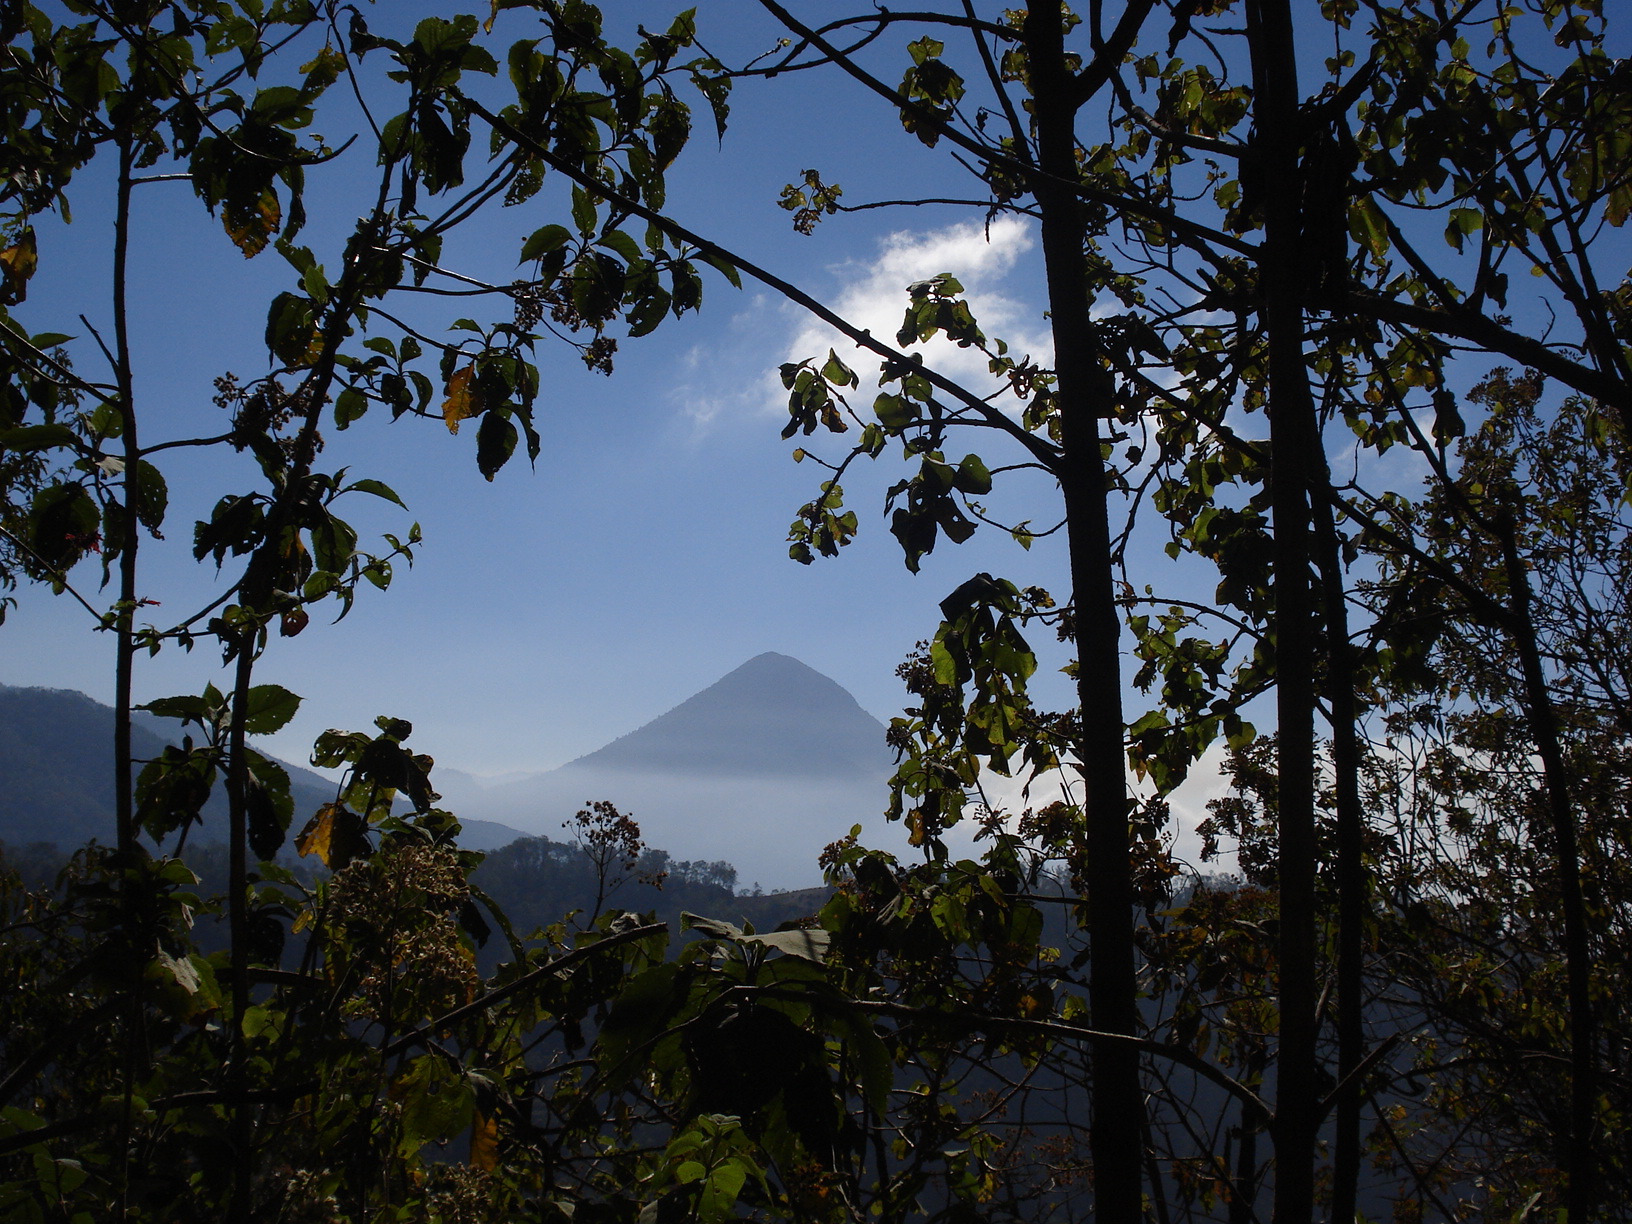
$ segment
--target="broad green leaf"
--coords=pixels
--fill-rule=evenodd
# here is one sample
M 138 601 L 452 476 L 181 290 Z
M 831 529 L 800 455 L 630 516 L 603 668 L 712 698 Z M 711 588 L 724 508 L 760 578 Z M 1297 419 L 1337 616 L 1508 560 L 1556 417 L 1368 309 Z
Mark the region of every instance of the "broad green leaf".
M 79 438 L 69 426 L 60 424 L 36 424 L 0 431 L 0 450 L 22 453 L 62 447 L 75 447 Z
M 168 488 L 165 480 L 157 468 L 145 460 L 139 460 L 136 469 L 136 511 L 139 521 L 156 535 L 163 522 L 168 503 Z
M 367 413 L 368 399 L 364 393 L 353 387 L 347 387 L 340 392 L 335 401 L 334 410 L 334 417 L 337 429 L 343 431 Z
M 621 230 L 613 230 L 604 235 L 599 241 L 599 245 L 608 248 L 624 258 L 626 262 L 632 265 L 642 262 L 643 258 L 640 247 L 630 235 Z
M 563 226 L 554 223 L 544 226 L 532 233 L 523 245 L 520 256 L 520 262 L 530 262 L 541 258 L 544 254 L 563 248 L 571 239 L 571 233 Z
M 704 917 L 687 911 L 681 911 L 681 931 L 696 930 L 710 938 L 736 940 L 743 937 L 742 929 L 726 921 Z
M 248 733 L 260 735 L 271 734 L 281 729 L 293 718 L 301 703 L 299 696 L 275 684 L 253 686 L 249 691 L 246 709 L 245 726 Z
M 901 396 L 881 393 L 874 401 L 874 411 L 880 422 L 889 430 L 897 431 L 907 427 L 916 417 L 916 413 L 908 400 Z
M 412 1157 L 428 1142 L 450 1139 L 471 1125 L 475 1101 L 474 1091 L 466 1078 L 448 1066 L 447 1060 L 437 1053 L 415 1057 L 392 1084 L 389 1093 L 391 1100 L 400 1106 L 400 1136 L 397 1149 L 400 1156 Z
M 281 848 L 294 813 L 288 774 L 280 765 L 256 752 L 248 750 L 246 754 L 247 771 L 245 797 L 248 819 L 248 838 L 251 851 L 258 859 L 272 861 Z
M 859 377 L 841 361 L 834 350 L 830 349 L 827 360 L 822 367 L 822 375 L 829 383 L 843 386 L 856 387 L 859 383 Z
M 740 934 L 734 937 L 738 942 L 759 944 L 790 955 L 821 963 L 825 960 L 832 936 L 825 930 L 794 929 L 763 934 L 746 935 Z
M 215 716 L 220 711 L 205 698 L 191 695 L 184 695 L 158 699 L 134 706 L 137 710 L 148 712 L 160 717 L 206 722 Z
M 344 491 L 357 491 L 367 493 L 391 502 L 406 510 L 406 505 L 395 491 L 389 486 L 380 481 L 370 478 L 366 478 L 351 483 Z
M 134 792 L 137 822 L 156 843 L 175 832 L 199 821 L 203 807 L 209 800 L 217 774 L 216 755 L 212 748 L 196 748 L 190 751 L 168 744 L 161 754 L 143 767 L 137 779 Z
M 953 486 L 960 492 L 973 495 L 984 495 L 992 490 L 992 478 L 990 472 L 980 457 L 974 454 L 969 454 L 960 462 L 953 480 Z
M 478 431 L 477 461 L 479 470 L 487 480 L 491 481 L 512 455 L 519 439 L 518 431 L 506 413 L 494 409 L 483 416 Z
M 594 233 L 597 222 L 597 208 L 595 198 L 582 187 L 574 185 L 571 192 L 571 214 L 581 236 L 587 237 Z
M 1385 218 L 1370 197 L 1364 196 L 1357 199 L 1351 204 L 1349 212 L 1349 226 L 1351 235 L 1371 254 L 1375 262 L 1380 265 L 1385 261 L 1390 246 Z
M 740 290 L 742 285 L 739 273 L 736 267 L 722 255 L 708 252 L 704 252 L 700 257 L 723 275 L 736 288 Z

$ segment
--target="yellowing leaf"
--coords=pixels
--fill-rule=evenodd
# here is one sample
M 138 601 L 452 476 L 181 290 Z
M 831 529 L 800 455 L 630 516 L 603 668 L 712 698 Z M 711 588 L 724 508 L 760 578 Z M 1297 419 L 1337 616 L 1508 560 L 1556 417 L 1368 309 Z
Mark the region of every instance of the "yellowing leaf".
M 270 238 L 281 226 L 281 205 L 274 189 L 267 186 L 251 208 L 242 208 L 230 205 L 223 210 L 223 222 L 226 233 L 247 258 L 252 258 L 265 248 Z
M 296 850 L 302 857 L 316 854 L 326 867 L 332 866 L 330 860 L 335 827 L 335 818 L 339 810 L 336 804 L 330 803 L 322 806 L 296 838 Z
M 26 298 L 27 282 L 34 273 L 37 263 L 37 249 L 35 235 L 32 227 L 23 227 L 15 244 L 0 251 L 0 291 L 0 305 L 14 305 L 20 303 Z
M 448 395 L 443 404 L 444 419 L 451 434 L 457 434 L 460 421 L 479 415 L 482 407 L 480 393 L 474 384 L 475 366 L 471 365 L 453 373 L 448 384 Z
M 1608 194 L 1605 205 L 1605 217 L 1613 227 L 1621 227 L 1632 212 L 1632 184 L 1623 183 Z
M 478 1110 L 474 1115 L 471 1133 L 469 1164 L 489 1173 L 498 1165 L 498 1130 L 496 1120 Z

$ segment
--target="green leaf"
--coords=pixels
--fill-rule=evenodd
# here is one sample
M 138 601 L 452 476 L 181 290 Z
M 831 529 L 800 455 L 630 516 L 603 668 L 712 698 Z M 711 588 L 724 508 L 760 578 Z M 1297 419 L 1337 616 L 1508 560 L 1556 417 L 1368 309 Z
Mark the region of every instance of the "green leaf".
M 548 224 L 535 231 L 529 237 L 523 245 L 519 262 L 525 263 L 536 260 L 548 253 L 565 247 L 571 240 L 571 232 L 559 224 Z
M 734 940 L 739 939 L 744 935 L 742 929 L 726 921 L 705 917 L 682 910 L 680 917 L 682 931 L 695 930 L 710 938 Z
M 190 751 L 167 745 L 160 756 L 148 762 L 140 772 L 134 790 L 137 820 L 143 830 L 157 842 L 174 832 L 199 821 L 202 810 L 211 795 L 217 772 L 214 749 L 196 748 Z
M 261 735 L 274 733 L 286 725 L 298 711 L 302 698 L 277 684 L 255 685 L 249 691 L 244 725 L 249 733 Z
M 660 288 L 654 287 L 651 294 L 641 299 L 626 315 L 630 336 L 636 338 L 648 334 L 656 328 L 668 314 L 672 299 L 668 293 Z
M 953 487 L 964 494 L 981 495 L 989 493 L 992 488 L 992 476 L 983 461 L 976 454 L 969 454 L 961 461 L 953 479 Z
M 898 431 L 910 425 L 917 415 L 910 402 L 902 396 L 887 394 L 881 394 L 875 399 L 873 407 L 875 414 L 887 430 Z
M 571 215 L 581 235 L 587 237 L 594 233 L 597 223 L 597 207 L 593 196 L 583 188 L 575 185 L 571 193 Z
M 356 491 L 370 494 L 393 503 L 406 510 L 406 505 L 395 491 L 389 486 L 380 481 L 370 478 L 366 478 L 354 482 L 347 486 L 344 492 Z
M 109 439 L 121 436 L 124 428 L 123 415 L 116 404 L 104 401 L 91 411 L 88 422 L 89 429 L 93 436 L 99 439 Z
M 411 1158 L 428 1142 L 450 1139 L 471 1125 L 475 1102 L 474 1090 L 466 1077 L 454 1071 L 441 1055 L 427 1054 L 413 1058 L 403 1074 L 394 1081 L 389 1091 L 390 1099 L 401 1107 L 398 1155 Z
M 1368 250 L 1376 263 L 1380 265 L 1384 262 L 1390 247 L 1384 216 L 1370 197 L 1366 196 L 1355 200 L 1349 209 L 1349 225 L 1351 234 L 1355 240 Z
M 642 262 L 643 257 L 640 247 L 630 235 L 621 230 L 613 230 L 602 237 L 598 245 L 614 251 L 621 256 L 631 265 Z
M 684 966 L 675 961 L 666 961 L 633 977 L 617 997 L 596 1039 L 595 1058 L 601 1073 L 611 1087 L 616 1088 L 641 1071 L 642 1051 L 648 1042 L 667 1026 L 670 1018 L 687 996 L 690 980 Z
M 10 451 L 20 453 L 31 452 L 60 447 L 76 447 L 78 442 L 77 434 L 69 427 L 61 424 L 37 424 L 0 431 L 0 451 Z
M 329 285 L 322 265 L 314 263 L 302 274 L 302 287 L 313 300 L 321 304 L 327 302 L 329 294 Z
M 518 431 L 506 413 L 496 410 L 485 413 L 478 428 L 477 443 L 477 461 L 479 470 L 487 480 L 491 481 L 512 455 L 519 439 Z
M 368 406 L 368 400 L 366 395 L 354 387 L 345 387 L 336 398 L 334 408 L 334 417 L 337 429 L 344 431 L 351 424 L 366 414 Z
M 818 963 L 824 962 L 831 942 L 831 935 L 825 930 L 794 929 L 763 934 L 745 935 L 739 933 L 735 938 L 738 942 L 759 944 L 793 956 L 799 957 Z
M 832 384 L 853 387 L 859 385 L 859 377 L 838 358 L 834 350 L 830 349 L 829 355 L 821 370 L 823 378 Z
M 157 468 L 145 460 L 139 460 L 136 467 L 135 491 L 137 504 L 135 508 L 138 520 L 156 536 L 163 522 L 168 502 L 167 484 Z
M 293 815 L 293 802 L 288 774 L 281 766 L 253 750 L 246 750 L 247 784 L 244 797 L 247 814 L 249 848 L 258 860 L 273 860 L 281 848 Z
M 1249 746 L 1256 740 L 1257 734 L 1256 728 L 1252 723 L 1240 720 L 1232 716 L 1226 723 L 1227 734 L 1226 739 L 1227 746 L 1233 751 L 1239 751 Z
M 740 290 L 742 285 L 739 273 L 735 266 L 722 255 L 703 251 L 701 258 L 718 271 L 736 288 Z
M 1475 208 L 1458 207 L 1450 210 L 1445 236 L 1448 243 L 1459 252 L 1463 249 L 1465 237 L 1482 229 L 1484 220 L 1482 212 Z
M 183 695 L 157 699 L 134 707 L 138 710 L 147 712 L 159 717 L 198 722 L 207 726 L 217 715 L 218 707 L 212 706 L 206 698 L 192 695 Z
M 931 37 L 925 36 L 909 44 L 907 48 L 915 64 L 922 65 L 928 60 L 940 56 L 944 50 L 944 43 Z

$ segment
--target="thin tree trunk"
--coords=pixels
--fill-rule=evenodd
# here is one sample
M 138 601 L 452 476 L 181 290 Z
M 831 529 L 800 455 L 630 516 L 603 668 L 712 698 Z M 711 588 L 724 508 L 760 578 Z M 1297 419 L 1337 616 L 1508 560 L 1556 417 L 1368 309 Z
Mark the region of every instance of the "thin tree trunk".
M 1089 1002 L 1094 1028 L 1134 1036 L 1137 1020 L 1129 832 L 1130 804 L 1126 775 L 1119 647 L 1120 629 L 1107 505 L 1108 485 L 1099 420 L 1111 410 L 1114 387 L 1094 348 L 1081 207 L 1068 185 L 1077 178 L 1073 104 L 1064 48 L 1062 6 L 1057 1 L 1032 5 L 1023 28 L 1033 93 L 1039 169 L 1035 192 L 1042 215 L 1041 235 L 1052 321 L 1063 451 L 1059 472 L 1068 526 L 1082 731 L 1080 750 L 1086 795 L 1085 840 L 1090 948 Z M 1142 1218 L 1141 1186 L 1143 1109 L 1137 1049 L 1117 1043 L 1096 1045 L 1093 1054 L 1091 1153 L 1094 1167 L 1095 1219 L 1101 1224 L 1132 1224 Z
M 112 273 L 115 381 L 118 388 L 123 444 L 123 513 L 120 525 L 119 594 L 115 623 L 114 794 L 118 859 L 126 870 L 133 869 L 138 832 L 134 809 L 132 774 L 133 754 L 131 738 L 133 705 L 134 619 L 136 610 L 140 488 L 138 463 L 140 458 L 128 333 L 127 279 L 131 198 L 134 156 L 129 136 L 118 142 L 119 163 L 114 224 L 114 255 Z M 133 964 L 124 1018 L 124 1061 L 115 1219 L 127 1219 L 134 1090 L 144 1043 L 142 976 Z M 136 904 L 128 885 L 121 888 L 122 917 L 126 939 L 135 945 Z
M 133 154 L 128 140 L 121 142 L 114 228 L 113 313 L 115 348 L 115 380 L 118 388 L 123 447 L 123 513 L 121 526 L 116 644 L 114 745 L 116 844 L 123 857 L 135 848 L 137 833 L 133 802 L 131 730 L 138 546 L 140 542 L 138 508 L 141 498 L 138 467 L 140 458 L 128 335 L 127 275 Z
M 1555 711 L 1547 684 L 1531 612 L 1532 595 L 1527 570 L 1518 549 L 1516 525 L 1510 521 L 1499 528 L 1512 609 L 1512 627 L 1525 687 L 1527 713 L 1542 765 L 1550 821 L 1554 835 L 1564 927 L 1570 1045 L 1571 1092 L 1567 1146 L 1567 1209 L 1569 1224 L 1587 1224 L 1596 1198 L 1596 1161 L 1593 1145 L 1596 1093 L 1595 1024 L 1591 1002 L 1591 948 L 1581 880 L 1577 829 Z
M 254 660 L 256 630 L 240 629 L 228 736 L 227 789 L 229 808 L 228 908 L 230 941 L 231 1032 L 229 1042 L 228 1082 L 231 1114 L 229 1128 L 234 1164 L 234 1183 L 230 1218 L 235 1221 L 248 1221 L 251 1212 L 253 1124 L 252 1108 L 247 1102 L 248 1073 L 243 1025 L 249 1002 L 248 879 L 248 788 L 245 721 Z
M 1313 667 L 1314 643 L 1310 586 L 1310 512 L 1304 475 L 1319 445 L 1305 361 L 1302 292 L 1298 93 L 1295 48 L 1288 0 L 1253 0 L 1247 7 L 1257 135 L 1253 149 L 1264 202 L 1265 234 L 1260 269 L 1262 308 L 1269 348 L 1271 484 L 1274 536 L 1274 626 L 1278 741 L 1279 1023 L 1274 1224 L 1308 1224 L 1313 1212 L 1313 1165 L 1316 1113 L 1315 1055 L 1316 1033 Z
M 1360 763 L 1354 671 L 1339 546 L 1331 505 L 1323 497 L 1314 509 L 1328 641 L 1328 666 L 1336 808 L 1336 867 L 1338 890 L 1337 975 L 1336 992 L 1339 1083 L 1345 1083 L 1364 1057 L 1363 993 L 1364 931 L 1369 916 L 1367 879 L 1363 858 L 1364 817 L 1360 799 L 1359 776 Z M 1331 1221 L 1335 1224 L 1351 1224 L 1355 1218 L 1360 1158 L 1360 1113 L 1363 1087 L 1356 1079 L 1341 1092 L 1334 1107 L 1333 1176 Z M 1329 474 L 1323 462 L 1319 469 L 1322 487 L 1330 488 Z
M 1256 1182 L 1258 1121 L 1246 1106 L 1241 1107 L 1239 1130 L 1240 1140 L 1228 1210 L 1228 1224 L 1254 1224 L 1257 1218 L 1254 1208 Z

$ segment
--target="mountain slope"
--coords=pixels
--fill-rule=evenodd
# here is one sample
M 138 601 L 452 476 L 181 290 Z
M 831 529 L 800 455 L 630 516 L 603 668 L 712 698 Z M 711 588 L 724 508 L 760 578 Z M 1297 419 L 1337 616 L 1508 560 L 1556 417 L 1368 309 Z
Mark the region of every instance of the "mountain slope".
M 879 829 L 893 762 L 883 725 L 838 684 L 786 654 L 759 654 L 714 684 L 636 730 L 557 769 L 482 789 L 462 785 L 448 790 L 450 804 L 458 815 L 476 815 L 556 838 L 575 812 L 595 800 L 609 800 L 640 823 L 648 844 L 668 848 L 677 856 L 728 861 L 738 868 L 740 881 L 774 887 L 804 887 L 820 880 L 817 858 L 822 848 L 860 822 L 869 826 L 869 845 L 889 842 Z
M 658 718 L 561 768 L 565 769 L 626 770 L 680 774 L 796 778 L 832 780 L 846 776 L 871 776 L 890 764 L 882 724 L 864 710 L 839 684 L 790 656 L 768 652 L 755 657 Z
M 112 751 L 114 710 L 77 691 L 0 685 L 0 841 L 16 847 L 46 842 L 67 851 L 95 839 L 106 845 L 116 841 Z M 335 783 L 307 769 L 281 761 L 290 776 L 297 830 L 320 804 L 334 799 Z M 179 741 L 179 725 L 137 714 L 132 722 L 132 752 L 138 762 L 157 756 L 167 743 Z M 204 844 L 226 841 L 226 802 L 220 786 L 205 809 L 203 825 L 189 835 L 191 841 Z M 479 849 L 497 848 L 522 835 L 519 831 L 477 820 L 467 823 L 463 844 Z
M 737 867 L 742 884 L 798 888 L 818 883 L 820 850 L 861 822 L 869 844 L 904 850 L 904 837 L 881 821 L 893 764 L 881 724 L 835 682 L 787 655 L 763 653 L 659 717 L 552 772 L 521 775 L 487 787 L 455 770 L 436 771 L 431 780 L 465 828 L 464 845 L 491 850 L 527 833 L 561 838 L 563 825 L 592 800 L 610 800 L 641 824 L 647 845 L 666 849 L 678 860 L 724 861 Z M 67 848 L 92 838 L 113 841 L 112 710 L 80 693 L 0 686 L 0 840 L 16 846 L 48 841 Z M 296 828 L 333 793 L 333 784 L 308 770 L 288 765 L 296 795 Z M 137 759 L 155 756 L 178 728 L 139 716 L 132 734 Z M 200 843 L 224 840 L 224 802 L 218 792 L 193 840 Z
M 95 838 L 108 845 L 115 841 L 112 756 L 113 710 L 80 693 L 62 690 L 0 686 L 0 839 L 15 846 L 44 842 L 75 847 Z M 165 742 L 148 725 L 132 724 L 132 749 L 137 758 L 149 757 L 161 752 Z

